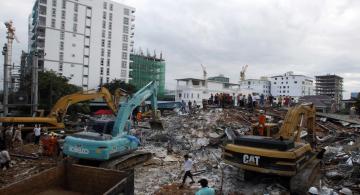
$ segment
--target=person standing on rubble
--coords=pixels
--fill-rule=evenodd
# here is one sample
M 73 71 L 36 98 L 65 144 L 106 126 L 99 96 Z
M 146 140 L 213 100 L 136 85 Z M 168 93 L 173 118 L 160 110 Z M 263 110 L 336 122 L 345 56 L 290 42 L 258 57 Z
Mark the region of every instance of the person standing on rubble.
M 214 102 L 214 96 L 211 92 L 210 101 L 211 106 Z
M 1 149 L 0 152 L 0 165 L 1 169 L 5 170 L 10 168 L 11 167 L 12 167 L 10 163 L 11 161 L 11 159 L 8 151 L 3 149 Z
M 185 174 L 184 174 L 182 183 L 180 187 L 183 187 L 184 183 L 185 184 L 187 177 L 191 177 L 189 178 L 193 181 L 190 182 L 190 184 L 196 183 L 195 182 L 192 175 L 191 170 L 192 170 L 193 162 L 190 158 L 190 156 L 186 154 L 185 156 L 184 154 L 184 168 Z
M 282 97 L 280 95 L 278 98 L 278 107 L 282 107 Z
M 188 108 L 190 114 L 192 110 L 192 103 L 189 99 L 188 104 Z
M 184 114 L 186 111 L 186 104 L 184 100 L 182 100 L 181 105 L 182 105 L 181 110 Z
M 12 125 L 8 127 L 7 128 L 5 131 L 5 144 L 7 149 L 11 150 L 12 149 L 12 145 L 13 129 L 13 125 Z
M 21 135 L 21 127 L 19 124 L 18 126 L 15 130 L 14 134 L 12 138 L 12 140 L 13 146 L 15 143 L 15 147 L 20 146 L 24 143 L 23 142 Z
M 261 94 L 260 97 L 260 106 L 263 107 L 264 107 L 264 103 L 265 99 L 264 94 Z
M 202 188 L 198 190 L 195 194 L 196 195 L 215 195 L 215 190 L 212 188 L 208 187 L 208 180 L 204 179 L 202 179 L 197 182 L 200 183 L 201 187 Z
M 258 127 L 258 132 L 260 136 L 264 136 L 264 131 L 266 127 L 265 125 L 266 121 L 266 117 L 264 113 L 264 110 L 260 110 L 260 114 L 258 120 L 259 118 Z
M 252 94 L 248 94 L 247 102 L 248 104 L 248 106 L 252 111 L 253 107 L 253 99 L 251 95 Z
M 37 145 L 39 145 L 40 138 L 41 134 L 41 130 L 40 125 L 35 125 L 34 131 L 33 129 L 35 135 L 35 139 L 34 143 Z

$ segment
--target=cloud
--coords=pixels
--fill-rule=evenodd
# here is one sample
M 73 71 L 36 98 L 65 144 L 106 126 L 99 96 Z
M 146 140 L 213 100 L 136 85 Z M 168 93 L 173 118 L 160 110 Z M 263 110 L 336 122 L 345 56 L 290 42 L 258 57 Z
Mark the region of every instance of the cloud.
M 258 78 L 263 75 L 271 75 L 280 74 L 290 70 L 313 77 L 320 74 L 337 74 L 344 77 L 345 96 L 352 91 L 360 91 L 359 78 L 351 75 L 360 71 L 360 24 L 358 20 L 360 16 L 360 0 L 320 0 L 316 1 L 306 0 L 294 0 L 290 1 L 282 0 L 244 0 L 240 1 L 234 0 L 221 1 L 215 0 L 183 0 L 179 1 L 159 0 L 117 0 L 118 2 L 127 4 L 136 8 L 135 33 L 135 48 L 149 49 L 151 53 L 155 48 L 158 54 L 161 50 L 167 62 L 166 71 L 166 88 L 175 88 L 175 78 L 190 77 L 201 77 L 201 64 L 205 64 L 210 75 L 224 74 L 230 77 L 232 82 L 237 82 L 239 78 L 239 73 L 243 65 L 249 64 L 247 78 Z M 0 21 L 13 17 L 20 40 L 25 40 L 18 49 L 26 48 L 27 26 L 27 15 L 31 12 L 32 2 L 27 0 L 18 0 L 2 2 Z M 5 36 L 0 33 L 1 38 Z

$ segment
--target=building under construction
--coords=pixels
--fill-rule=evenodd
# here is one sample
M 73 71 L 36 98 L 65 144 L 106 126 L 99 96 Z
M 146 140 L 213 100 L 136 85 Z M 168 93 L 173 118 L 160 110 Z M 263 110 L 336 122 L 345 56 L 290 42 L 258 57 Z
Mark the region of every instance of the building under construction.
M 162 57 L 162 53 L 158 58 L 155 53 L 151 56 L 149 53 L 145 55 L 140 51 L 139 53 L 133 54 L 130 55 L 130 67 L 131 71 L 130 74 L 131 81 L 130 79 L 129 83 L 135 86 L 137 90 L 141 88 L 147 84 L 151 81 L 155 80 L 159 82 L 158 96 L 163 98 L 165 87 L 165 61 Z
M 315 86 L 316 95 L 325 95 L 330 96 L 334 99 L 337 104 L 339 104 L 342 99 L 343 85 L 343 78 L 339 76 L 335 75 L 323 75 L 319 76 L 315 76 L 316 80 L 316 88 Z

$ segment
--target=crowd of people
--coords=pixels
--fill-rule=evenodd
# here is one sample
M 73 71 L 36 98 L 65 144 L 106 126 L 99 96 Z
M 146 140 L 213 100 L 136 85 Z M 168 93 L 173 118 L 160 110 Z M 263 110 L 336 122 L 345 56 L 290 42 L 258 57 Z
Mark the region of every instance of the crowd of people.
M 181 107 L 180 111 L 184 113 L 190 113 L 199 108 L 199 106 L 195 100 L 193 102 L 189 100 L 187 103 L 186 103 L 183 99 L 181 103 Z
M 251 109 L 258 107 L 263 107 L 267 106 L 276 107 L 280 107 L 284 106 L 288 107 L 292 105 L 294 103 L 292 98 L 289 96 L 279 96 L 276 100 L 272 95 L 266 96 L 264 94 L 260 94 L 254 93 L 246 95 L 244 94 L 240 94 L 236 96 L 235 94 L 232 95 L 224 93 L 216 93 L 215 95 L 211 94 L 207 102 L 209 106 L 210 105 L 215 105 L 221 107 L 228 105 L 230 106 L 247 107 Z

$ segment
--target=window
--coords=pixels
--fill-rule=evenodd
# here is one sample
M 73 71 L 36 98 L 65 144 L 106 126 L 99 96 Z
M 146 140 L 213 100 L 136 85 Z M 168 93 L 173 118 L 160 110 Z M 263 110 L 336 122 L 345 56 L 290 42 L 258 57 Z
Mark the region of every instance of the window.
M 61 13 L 61 19 L 65 19 L 65 12 L 66 14 L 65 10 L 62 10 Z
M 109 22 L 108 29 L 111 30 L 112 30 L 112 22 Z
M 108 39 L 111 39 L 111 31 L 108 31 Z
M 105 29 L 106 27 L 106 23 L 104 19 L 102 22 L 102 28 Z
M 113 4 L 110 4 L 110 11 L 113 11 Z
M 62 41 L 60 41 L 60 50 L 64 50 L 64 42 Z
M 103 81 L 103 77 L 100 77 L 100 85 L 102 85 Z
M 126 52 L 122 52 L 122 59 L 125 59 L 126 61 L 127 57 L 127 53 Z
M 63 54 L 64 56 L 63 52 L 60 52 L 59 55 L 59 60 L 62 61 L 63 61 Z
M 66 0 L 63 0 L 62 3 L 62 8 L 65 9 L 66 7 Z
M 110 59 L 107 59 L 107 66 L 110 66 Z
M 111 50 L 107 50 L 107 57 L 111 57 Z
M 285 78 L 281 77 L 282 80 Z
M 112 17 L 113 17 L 112 13 L 109 13 L 109 20 L 112 21 Z
M 288 80 L 288 77 L 285 78 Z
M 121 77 L 126 77 L 126 70 L 121 70 Z
M 128 42 L 128 35 L 123 35 L 123 40 L 124 42 Z
M 73 42 L 72 47 L 75 47 L 77 45 L 74 43 Z
M 63 69 L 63 63 L 61 61 L 59 64 L 59 71 L 62 71 Z
M 100 63 L 102 67 L 104 64 L 104 58 L 101 58 Z
M 60 40 L 64 40 L 64 31 L 60 31 Z
M 101 51 L 101 55 L 103 58 L 104 55 L 104 51 L 105 53 L 104 48 L 102 48 Z
M 56 21 L 53 17 L 51 20 L 51 27 L 54 28 L 55 28 Z
M 277 80 L 277 78 L 274 79 Z
M 127 61 L 122 61 L 121 67 L 124 69 L 128 68 L 127 67 Z
M 74 13 L 73 21 L 76 22 L 78 21 L 78 14 L 76 13 Z
M 73 37 L 76 37 L 76 35 L 77 34 L 73 33 Z
M 73 64 L 71 64 L 71 67 L 75 67 L 75 65 Z
M 75 54 L 72 54 L 72 57 L 75 57 Z
M 106 73 L 107 76 L 111 75 L 110 74 L 110 70 L 111 69 L 107 68 Z
M 179 94 L 179 98 L 181 98 L 182 94 L 180 92 Z
M 288 82 L 285 83 L 288 84 Z
M 57 1 L 56 0 L 52 0 L 52 6 L 55 7 L 56 7 Z
M 302 80 L 302 84 L 305 84 L 304 80 L 303 82 Z
M 124 15 L 129 15 L 129 12 L 130 10 L 126 8 L 124 10 Z
M 127 43 L 123 43 L 122 46 L 122 50 L 127 51 L 128 47 Z
M 103 18 L 105 21 L 107 13 L 104 11 L 103 12 Z
M 56 8 L 52 8 L 52 17 L 56 17 Z
M 100 67 L 100 75 L 103 75 L 103 67 Z
M 102 37 L 105 38 L 105 30 L 102 30 Z
M 297 81 L 294 81 L 295 84 L 297 84 Z
M 78 12 L 78 3 L 75 3 L 74 6 L 74 12 Z
M 106 82 L 109 83 L 109 77 L 106 77 Z
M 105 41 L 106 40 L 102 39 L 101 44 L 102 47 L 106 46 L 105 45 Z
M 108 40 L 107 45 L 108 48 L 111 48 L 111 42 L 112 41 Z
M 123 33 L 129 33 L 129 27 L 127 26 L 123 26 Z
M 75 22 L 73 25 L 73 31 L 76 32 L 77 32 L 77 24 Z
M 276 82 L 273 83 L 276 84 Z
M 65 28 L 65 21 L 61 21 L 61 29 L 64 30 Z
M 107 9 L 107 2 L 104 2 L 103 5 L 103 9 Z
M 124 22 L 124 25 L 128 25 L 129 23 L 129 18 L 125 17 L 123 18 Z

